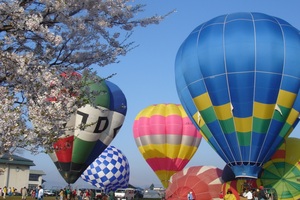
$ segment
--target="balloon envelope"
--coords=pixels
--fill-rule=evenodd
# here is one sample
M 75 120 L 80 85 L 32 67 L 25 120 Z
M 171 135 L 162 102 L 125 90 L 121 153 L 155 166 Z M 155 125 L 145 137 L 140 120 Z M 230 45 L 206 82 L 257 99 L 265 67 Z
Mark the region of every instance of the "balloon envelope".
M 108 114 L 107 119 L 103 119 L 107 123 L 103 123 L 103 127 L 105 127 L 99 138 L 96 143 L 91 154 L 90 155 L 87 161 L 87 163 L 91 163 L 92 162 L 98 157 L 99 153 L 103 152 L 117 135 L 123 124 L 127 111 L 127 101 L 125 96 L 121 89 L 115 84 L 111 82 L 106 80 L 105 82 L 109 90 L 108 90 L 110 98 L 109 106 L 109 110 Z
M 144 109 L 136 116 L 133 127 L 134 137 L 140 152 L 149 165 L 156 174 L 165 188 L 168 186 L 170 177 L 175 173 L 183 169 L 193 156 L 199 146 L 201 139 L 201 134 L 192 123 L 186 114 L 182 106 L 177 104 L 155 104 Z
M 181 46 L 176 56 L 175 73 L 177 91 L 181 102 L 189 116 L 200 129 L 209 143 L 223 160 L 232 168 L 236 177 L 242 177 L 257 178 L 263 164 L 269 160 L 283 140 L 293 129 L 298 120 L 299 112 L 300 60 L 300 38 L 299 31 L 284 20 L 264 14 L 246 12 L 248 13 L 235 13 L 216 17 L 194 29 Z
M 88 87 L 97 94 L 95 98 L 96 105 L 95 107 L 88 104 L 78 109 L 76 113 L 70 119 L 65 127 L 71 129 L 66 131 L 65 135 L 58 139 L 58 141 L 53 144 L 54 152 L 49 154 L 63 178 L 65 179 L 67 183 L 75 183 L 85 169 L 97 158 L 116 136 L 124 121 L 127 109 L 127 104 L 126 99 L 120 88 L 108 81 L 103 81 L 99 82 L 92 82 Z
M 128 187 L 130 172 L 129 162 L 124 154 L 118 149 L 113 146 L 110 146 L 105 149 L 95 161 L 85 170 L 81 176 L 83 180 L 98 188 L 103 188 L 107 194 L 110 190 L 114 191 L 119 188 L 124 188 Z
M 281 199 L 295 199 L 295 200 L 300 198 L 300 163 L 299 165 L 300 159 L 300 139 L 296 138 L 287 138 L 285 141 L 275 153 L 272 157 L 271 160 L 264 164 L 263 169 L 264 169 L 261 178 L 261 180 L 265 188 L 274 188 L 277 192 L 278 198 Z
M 222 181 L 221 177 L 222 173 L 222 170 L 215 167 L 209 166 L 196 166 L 192 167 L 186 168 L 178 172 L 171 176 L 169 187 L 166 190 L 166 199 L 170 199 L 185 200 L 187 199 L 187 193 L 192 192 L 194 199 L 209 200 L 215 199 L 219 199 L 219 197 L 222 185 Z
M 234 180 L 238 179 L 236 178 L 234 173 L 230 167 L 231 166 L 225 165 L 224 169 L 223 170 L 222 179 L 224 182 L 228 182 Z M 240 180 L 244 180 L 248 182 L 251 182 L 256 180 L 258 179 L 248 178 L 237 178 Z M 262 173 L 262 169 L 258 175 L 258 178 L 260 178 Z
M 232 194 L 234 194 L 237 200 L 239 200 L 245 188 L 246 189 L 251 190 L 259 188 L 262 184 L 260 178 L 255 179 L 253 178 L 235 178 L 235 176 L 230 166 L 226 165 L 225 166 L 222 173 L 222 179 L 224 183 L 222 185 L 222 191 L 224 195 L 226 194 L 228 190 L 231 190 Z M 261 176 L 261 172 L 260 171 L 259 177 Z
M 226 181 L 226 183 L 223 179 L 224 183 L 222 185 L 222 191 L 224 195 L 226 194 L 228 190 L 231 190 L 232 194 L 234 194 L 237 200 L 242 199 L 243 199 L 242 195 L 245 188 L 246 189 L 251 190 L 259 188 L 262 184 L 260 179 L 252 179 L 238 178 L 230 181 Z M 223 172 L 224 174 L 224 171 Z

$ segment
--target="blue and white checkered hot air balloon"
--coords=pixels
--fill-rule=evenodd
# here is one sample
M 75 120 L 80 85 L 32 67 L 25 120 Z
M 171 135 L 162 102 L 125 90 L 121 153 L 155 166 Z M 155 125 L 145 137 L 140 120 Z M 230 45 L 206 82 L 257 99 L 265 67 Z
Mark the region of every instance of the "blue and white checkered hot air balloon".
M 113 146 L 108 146 L 96 160 L 85 170 L 81 176 L 82 179 L 90 184 L 99 188 L 103 188 L 107 193 L 111 190 L 115 191 L 116 189 L 121 188 L 126 188 L 129 182 L 130 170 L 129 163 L 125 155 L 118 149 Z

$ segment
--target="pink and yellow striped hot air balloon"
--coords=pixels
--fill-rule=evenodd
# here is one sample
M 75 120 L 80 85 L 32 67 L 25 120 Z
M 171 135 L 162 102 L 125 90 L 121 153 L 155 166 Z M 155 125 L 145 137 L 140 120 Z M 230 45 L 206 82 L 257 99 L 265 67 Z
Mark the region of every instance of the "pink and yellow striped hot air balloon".
M 155 104 L 144 109 L 136 116 L 133 127 L 135 141 L 140 152 L 148 164 L 152 169 L 160 180 L 163 186 L 167 189 L 170 177 L 175 173 L 183 169 L 194 155 L 200 143 L 202 137 L 200 133 L 193 124 L 180 104 Z

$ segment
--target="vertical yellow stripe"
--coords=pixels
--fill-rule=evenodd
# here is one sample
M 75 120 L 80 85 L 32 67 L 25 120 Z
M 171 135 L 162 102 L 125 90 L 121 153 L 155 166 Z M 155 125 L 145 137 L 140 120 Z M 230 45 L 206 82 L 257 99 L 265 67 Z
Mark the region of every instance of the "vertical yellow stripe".
M 291 109 L 291 110 L 287 119 L 286 118 L 286 123 L 289 123 L 287 124 L 293 125 L 295 121 L 299 116 L 299 112 L 294 109 Z

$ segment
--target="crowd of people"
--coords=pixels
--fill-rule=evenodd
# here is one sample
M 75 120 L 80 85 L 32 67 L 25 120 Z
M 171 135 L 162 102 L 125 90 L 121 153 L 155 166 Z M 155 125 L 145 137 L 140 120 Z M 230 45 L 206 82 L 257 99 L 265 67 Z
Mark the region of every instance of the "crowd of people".
M 54 194 L 56 196 L 56 200 L 85 200 L 104 199 L 102 200 L 111 199 L 109 200 L 114 199 L 113 194 L 115 193 L 111 193 L 106 196 L 103 192 L 100 196 L 98 193 L 97 197 L 95 193 L 92 189 L 76 189 L 72 190 L 71 188 L 67 187 L 61 189 Z M 6 199 L 8 195 L 9 196 L 21 195 L 21 200 L 26 200 L 28 196 L 32 198 L 31 199 L 43 200 L 44 196 L 44 190 L 42 186 L 39 186 L 35 188 L 29 189 L 25 187 L 20 189 L 20 191 L 13 187 L 8 187 L 4 186 L 3 188 L 0 188 L 0 197 L 1 195 L 3 199 Z
M 266 200 L 268 199 L 267 195 L 264 190 L 264 188 L 265 187 L 261 186 L 257 189 L 244 189 L 242 196 L 246 198 L 248 200 L 252 199 L 257 200 Z
M 106 195 L 103 191 L 100 195 L 100 193 L 95 193 L 95 190 L 91 189 L 72 189 L 68 187 L 65 187 L 54 192 L 53 196 L 56 196 L 56 200 L 109 200 L 113 200 L 115 199 L 113 190 L 108 193 Z M 4 186 L 2 189 L 0 186 L 0 198 L 2 195 L 2 199 L 7 199 L 8 196 L 20 196 L 21 194 L 21 200 L 25 200 L 29 197 L 31 198 L 29 199 L 43 200 L 44 196 L 44 190 L 42 186 L 37 186 L 39 187 L 29 189 L 29 188 L 24 187 L 19 190 L 13 187 L 8 187 Z
M 98 194 L 97 195 L 93 189 L 75 189 L 73 190 L 69 188 L 62 188 L 64 189 L 60 189 L 57 195 L 57 196 L 59 199 L 60 200 L 90 200 L 101 199 L 105 200 L 109 197 L 104 193 Z
M 9 187 L 5 186 L 2 188 L 0 188 L 0 194 L 5 200 L 6 196 L 15 196 L 15 195 L 17 191 L 17 189 L 13 187 Z
M 16 196 L 18 192 L 17 188 L 4 186 L 3 188 L 0 188 L 0 197 L 1 195 L 3 199 L 6 199 L 7 196 Z M 42 187 L 43 186 L 38 186 L 36 189 L 32 189 L 31 192 L 31 197 L 39 200 L 43 200 L 44 195 L 44 191 Z M 28 188 L 24 187 L 20 189 L 21 199 L 24 200 L 28 197 L 29 192 Z
M 239 195 L 242 197 L 243 197 L 248 200 L 265 200 L 269 199 L 268 196 L 268 195 L 265 191 L 263 186 L 258 187 L 260 188 L 254 189 L 250 189 L 246 188 L 242 190 L 244 191 Z M 222 199 L 227 200 L 236 200 L 236 196 L 232 193 L 231 189 L 228 189 L 226 194 L 225 195 Z
M 59 191 L 59 196 L 60 200 L 70 200 L 74 199 L 81 200 L 90 200 L 95 199 L 95 192 L 94 194 L 93 190 L 89 189 L 82 190 L 78 189 L 71 190 L 70 188 L 64 188 Z

